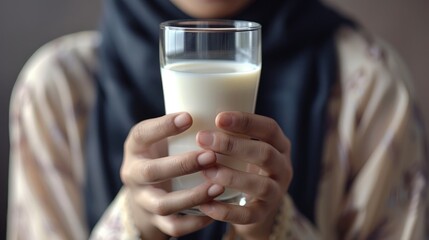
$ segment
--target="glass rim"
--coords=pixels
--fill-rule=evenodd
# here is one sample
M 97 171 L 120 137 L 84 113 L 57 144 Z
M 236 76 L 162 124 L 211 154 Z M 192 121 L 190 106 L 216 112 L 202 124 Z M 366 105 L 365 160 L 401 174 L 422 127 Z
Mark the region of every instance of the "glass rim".
M 238 32 L 253 31 L 261 29 L 261 25 L 259 23 L 250 21 L 242 20 L 237 20 L 215 19 L 181 19 L 177 20 L 171 20 L 163 22 L 159 25 L 161 30 L 170 30 L 190 32 Z M 214 26 L 216 27 L 210 27 L 210 25 Z

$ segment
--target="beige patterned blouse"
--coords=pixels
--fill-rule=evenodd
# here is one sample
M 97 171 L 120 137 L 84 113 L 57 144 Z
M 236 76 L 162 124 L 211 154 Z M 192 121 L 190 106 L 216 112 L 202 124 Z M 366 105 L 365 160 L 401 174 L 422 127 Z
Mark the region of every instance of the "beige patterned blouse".
M 428 207 L 427 159 L 425 155 L 424 132 L 414 104 L 414 95 L 409 85 L 410 77 L 406 69 L 392 50 L 383 43 L 367 34 L 343 27 L 337 34 L 340 69 L 338 82 L 333 92 L 329 105 L 329 125 L 327 131 L 316 209 L 316 225 L 312 224 L 297 211 L 287 195 L 283 212 L 279 214 L 271 239 L 323 240 L 392 239 L 428 239 L 427 211 Z M 93 73 L 97 67 L 96 51 L 101 37 L 96 32 L 83 32 L 66 36 L 49 43 L 36 52 L 23 69 L 12 93 L 10 119 L 11 155 L 8 230 L 8 239 L 138 239 L 138 234 L 129 216 L 125 202 L 125 190 L 121 190 L 91 234 L 86 226 L 82 190 L 85 180 L 83 137 L 88 115 L 94 100 L 94 84 Z M 234 233 L 230 232 L 223 238 L 232 240 Z

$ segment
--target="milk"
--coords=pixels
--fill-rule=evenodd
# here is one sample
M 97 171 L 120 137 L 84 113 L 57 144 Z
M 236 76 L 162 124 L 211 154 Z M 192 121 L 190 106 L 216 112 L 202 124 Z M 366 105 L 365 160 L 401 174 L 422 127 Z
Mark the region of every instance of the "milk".
M 165 103 L 166 113 L 183 112 L 181 111 L 189 112 L 193 119 L 193 123 L 192 127 L 183 133 L 169 138 L 169 154 L 172 155 L 200 149 L 196 142 L 195 136 L 199 130 L 215 130 L 215 117 L 219 112 L 231 110 L 254 113 L 255 105 L 260 73 L 260 67 L 252 64 L 227 61 L 208 60 L 206 61 L 194 61 L 182 62 L 168 65 L 161 69 L 163 88 Z M 173 181 L 173 190 L 178 190 L 191 188 L 200 184 L 205 181 L 201 173 L 196 173 L 176 178 Z M 246 165 L 242 162 L 218 155 L 221 163 L 230 167 L 241 170 L 245 170 Z M 226 201 L 237 197 L 240 193 L 231 189 L 227 189 L 217 200 Z

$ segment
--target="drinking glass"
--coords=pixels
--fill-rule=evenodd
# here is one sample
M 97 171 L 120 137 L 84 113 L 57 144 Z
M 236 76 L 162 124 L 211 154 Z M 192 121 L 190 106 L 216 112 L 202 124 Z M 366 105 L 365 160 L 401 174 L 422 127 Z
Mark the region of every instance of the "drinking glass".
M 168 139 L 168 147 L 169 155 L 173 155 L 200 149 L 195 139 L 198 131 L 203 130 L 216 130 L 215 121 L 216 115 L 223 111 L 238 111 L 254 113 L 261 67 L 261 26 L 254 22 L 229 20 L 174 20 L 165 22 L 160 25 L 160 61 L 162 81 L 166 113 L 183 112 L 189 112 L 193 119 L 193 125 L 183 133 Z M 203 175 L 199 172 L 172 179 L 172 190 L 181 190 L 195 187 L 205 181 Z M 227 188 L 216 200 L 234 204 L 244 205 L 244 195 L 237 190 Z M 247 164 L 241 161 L 217 153 L 217 163 L 245 172 Z M 201 215 L 197 207 L 184 211 L 187 214 Z

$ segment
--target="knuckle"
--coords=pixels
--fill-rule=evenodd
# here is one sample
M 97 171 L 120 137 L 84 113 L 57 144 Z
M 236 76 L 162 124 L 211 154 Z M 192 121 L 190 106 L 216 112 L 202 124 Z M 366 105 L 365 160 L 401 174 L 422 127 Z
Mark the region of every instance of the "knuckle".
M 279 126 L 275 120 L 270 118 L 267 123 L 266 126 L 267 132 L 266 130 L 267 138 L 274 138 L 276 134 L 280 131 L 280 127 Z
M 195 197 L 190 198 L 189 201 L 189 205 L 192 206 L 196 206 L 200 205 L 203 200 L 204 200 L 205 196 L 205 193 L 204 196 L 200 196 L 202 195 L 197 193 L 195 189 L 193 196 Z
M 277 154 L 276 150 L 272 147 L 267 145 L 262 145 L 260 149 L 260 154 L 262 158 L 262 162 L 261 163 L 263 167 L 267 167 L 272 161 L 276 156 Z
M 176 126 L 175 126 L 173 121 L 172 120 L 170 121 L 158 121 L 156 122 L 154 130 L 158 132 L 166 133 L 169 132 L 178 132 L 178 130 Z
M 130 134 L 131 139 L 132 139 L 135 143 L 144 145 L 144 140 L 143 142 L 144 136 L 144 132 L 145 132 L 144 128 L 143 123 L 140 123 L 132 127 Z
M 181 174 L 188 174 L 192 172 L 198 168 L 198 163 L 195 161 L 189 161 L 189 158 L 187 158 L 183 160 L 176 160 L 177 162 L 178 167 Z
M 141 165 L 141 169 L 140 172 L 141 178 L 144 183 L 150 183 L 155 182 L 158 180 L 158 176 L 156 166 L 155 164 L 152 164 L 148 162 L 146 163 Z
M 153 213 L 162 216 L 166 216 L 171 214 L 171 212 L 168 208 L 167 204 L 162 199 L 158 199 L 158 200 L 154 202 L 152 210 Z
M 252 119 L 248 116 L 243 114 L 241 118 L 241 124 L 240 126 L 242 130 L 246 130 L 250 128 L 252 124 Z
M 222 143 L 220 147 L 222 152 L 229 153 L 233 152 L 236 143 L 235 142 L 231 137 L 225 137 L 222 139 Z
M 235 184 L 234 185 L 235 181 L 235 177 L 232 175 L 226 175 L 229 177 L 225 178 L 225 182 L 227 186 L 234 186 Z
M 272 181 L 270 178 L 262 178 L 257 184 L 255 189 L 256 191 L 257 196 L 270 196 L 273 190 L 273 186 Z
M 219 171 L 217 179 L 219 179 L 221 182 L 221 184 L 227 186 L 227 187 L 234 186 L 236 181 L 235 176 L 236 175 L 231 174 L 231 172 L 225 168 L 224 168 L 217 170 Z
M 268 121 L 267 126 L 268 124 L 268 126 L 271 131 L 275 131 L 279 129 L 279 124 L 278 126 L 277 121 L 272 118 L 269 118 Z

